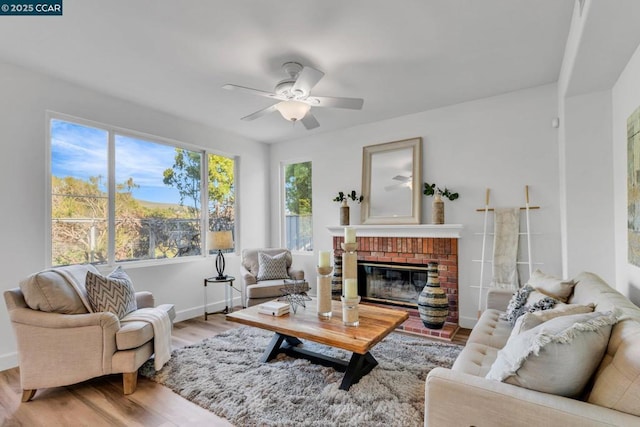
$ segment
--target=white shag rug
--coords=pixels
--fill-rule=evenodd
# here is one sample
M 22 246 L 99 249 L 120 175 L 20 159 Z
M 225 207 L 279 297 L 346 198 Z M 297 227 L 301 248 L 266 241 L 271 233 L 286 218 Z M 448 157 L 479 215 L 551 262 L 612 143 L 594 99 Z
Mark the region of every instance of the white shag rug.
M 460 345 L 436 342 L 421 338 L 397 333 L 390 334 L 370 351 L 380 364 L 347 391 L 339 389 L 344 374 L 333 369 L 281 354 L 276 359 L 264 364 L 258 361 L 273 336 L 272 332 L 250 327 L 240 327 L 207 339 L 197 344 L 174 350 L 168 363 L 159 371 L 154 371 L 152 359 L 141 367 L 140 373 L 154 381 L 168 387 L 185 398 L 227 419 L 237 426 L 422 426 L 424 417 L 424 386 L 427 373 L 436 366 L 450 367 L 462 349 Z M 349 352 L 305 341 L 304 348 L 346 360 L 352 356 Z

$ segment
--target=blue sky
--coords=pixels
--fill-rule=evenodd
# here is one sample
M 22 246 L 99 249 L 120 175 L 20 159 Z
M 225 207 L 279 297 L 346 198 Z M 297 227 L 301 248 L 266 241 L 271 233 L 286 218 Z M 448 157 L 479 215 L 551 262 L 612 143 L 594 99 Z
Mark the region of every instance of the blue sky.
M 172 167 L 175 155 L 175 148 L 124 136 L 116 135 L 116 183 L 122 183 L 131 177 L 140 187 L 133 190 L 133 194 L 137 199 L 164 203 L 179 203 L 179 192 L 173 188 L 163 184 L 163 171 Z M 107 131 L 58 120 L 51 120 L 51 136 L 52 174 L 59 177 L 69 176 L 84 180 L 92 176 L 102 175 L 104 188 L 106 191 L 108 142 L 108 135 Z

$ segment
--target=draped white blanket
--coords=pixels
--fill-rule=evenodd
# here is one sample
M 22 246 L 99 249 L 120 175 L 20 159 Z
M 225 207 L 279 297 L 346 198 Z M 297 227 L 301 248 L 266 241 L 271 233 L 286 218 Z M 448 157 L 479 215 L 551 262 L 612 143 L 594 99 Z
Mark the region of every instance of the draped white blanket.
M 517 267 L 517 258 L 519 234 L 520 212 L 520 208 L 507 208 L 495 209 L 493 268 L 493 278 L 491 284 L 492 287 L 502 288 L 515 290 L 519 288 L 519 283 Z
M 160 370 L 171 357 L 171 321 L 167 312 L 161 309 L 155 308 L 141 308 L 130 313 L 120 320 L 121 322 L 138 321 L 148 322 L 152 325 L 154 332 L 154 366 L 156 370 Z

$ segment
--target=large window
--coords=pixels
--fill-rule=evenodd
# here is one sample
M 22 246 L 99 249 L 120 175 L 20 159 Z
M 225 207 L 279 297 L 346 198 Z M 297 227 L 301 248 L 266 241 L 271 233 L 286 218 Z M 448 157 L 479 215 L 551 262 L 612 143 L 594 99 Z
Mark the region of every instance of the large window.
M 235 226 L 234 203 L 234 159 L 139 137 L 103 126 L 52 118 L 50 122 L 51 170 L 51 264 L 55 266 L 82 263 L 104 264 L 117 262 L 197 256 L 203 253 L 203 226 L 211 230 L 233 230 Z M 203 211 L 201 207 L 204 202 L 209 208 Z M 202 158 L 209 160 L 203 165 Z
M 312 197 L 312 166 L 311 162 L 296 163 L 283 165 L 284 184 L 284 235 L 286 247 L 293 251 L 313 251 Z

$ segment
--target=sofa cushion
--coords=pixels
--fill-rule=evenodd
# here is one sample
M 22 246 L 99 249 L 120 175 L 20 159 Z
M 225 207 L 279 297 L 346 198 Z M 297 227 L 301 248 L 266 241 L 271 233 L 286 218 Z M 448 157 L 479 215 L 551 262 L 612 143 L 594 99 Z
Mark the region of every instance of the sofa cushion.
M 125 350 L 137 348 L 149 341 L 154 337 L 154 333 L 152 325 L 150 323 L 141 321 L 126 321 L 121 323 L 121 328 L 116 334 L 116 344 L 118 350 Z M 175 310 L 173 304 L 162 304 L 155 308 L 167 312 L 172 322 L 175 318 Z
M 121 319 L 126 315 L 137 308 L 135 293 L 131 279 L 129 277 L 119 265 L 115 270 L 106 277 L 96 273 L 88 272 L 86 278 L 86 288 L 89 301 L 92 307 L 95 312 L 112 312 Z
M 464 348 L 464 349 L 456 359 L 451 369 L 457 371 L 462 372 L 476 376 L 484 377 L 489 371 L 497 356 L 498 348 L 476 343 L 467 343 Z
M 120 330 L 116 334 L 116 344 L 118 350 L 122 350 L 133 349 L 138 347 L 149 341 L 153 338 L 154 334 L 152 326 L 150 323 L 141 321 L 131 321 L 129 322 L 122 322 Z
M 571 294 L 576 283 L 572 280 L 563 280 L 552 275 L 546 274 L 537 269 L 532 274 L 527 283 L 535 289 L 545 294 L 566 303 Z
M 258 281 L 289 278 L 287 271 L 287 263 L 286 259 L 287 255 L 285 252 L 271 257 L 269 254 L 262 252 L 258 254 L 258 270 L 257 279 Z
M 254 285 L 250 285 L 246 287 L 246 298 L 252 299 L 273 298 L 283 296 L 284 282 L 281 278 L 280 279 L 272 280 L 261 281 Z M 301 286 L 303 290 L 308 291 L 309 287 L 308 282 Z
M 81 296 L 71 283 L 69 283 L 66 277 L 76 281 L 80 292 L 85 292 L 84 288 L 86 273 L 90 271 L 95 273 L 99 272 L 91 264 L 60 267 L 42 271 L 32 275 L 20 282 L 20 288 L 24 296 L 25 301 L 31 309 L 62 314 L 80 314 L 87 313 L 88 310 L 83 301 Z
M 472 343 L 480 344 L 498 349 L 504 347 L 511 333 L 511 326 L 509 322 L 500 318 L 501 312 L 494 309 L 489 309 L 484 311 L 470 335 L 467 341 L 467 344 Z
M 529 294 L 534 290 L 530 285 L 525 285 L 525 286 L 515 291 L 510 300 L 505 313 L 500 317 L 504 320 L 506 320 L 512 325 L 514 325 L 518 317 L 519 317 L 526 312 L 526 305 Z
M 557 317 L 523 333 L 510 338 L 504 348 L 500 351 L 486 378 L 504 382 L 543 392 L 569 397 L 579 396 L 601 360 L 607 345 L 612 325 L 617 322 L 616 316 L 611 313 L 594 312 Z

